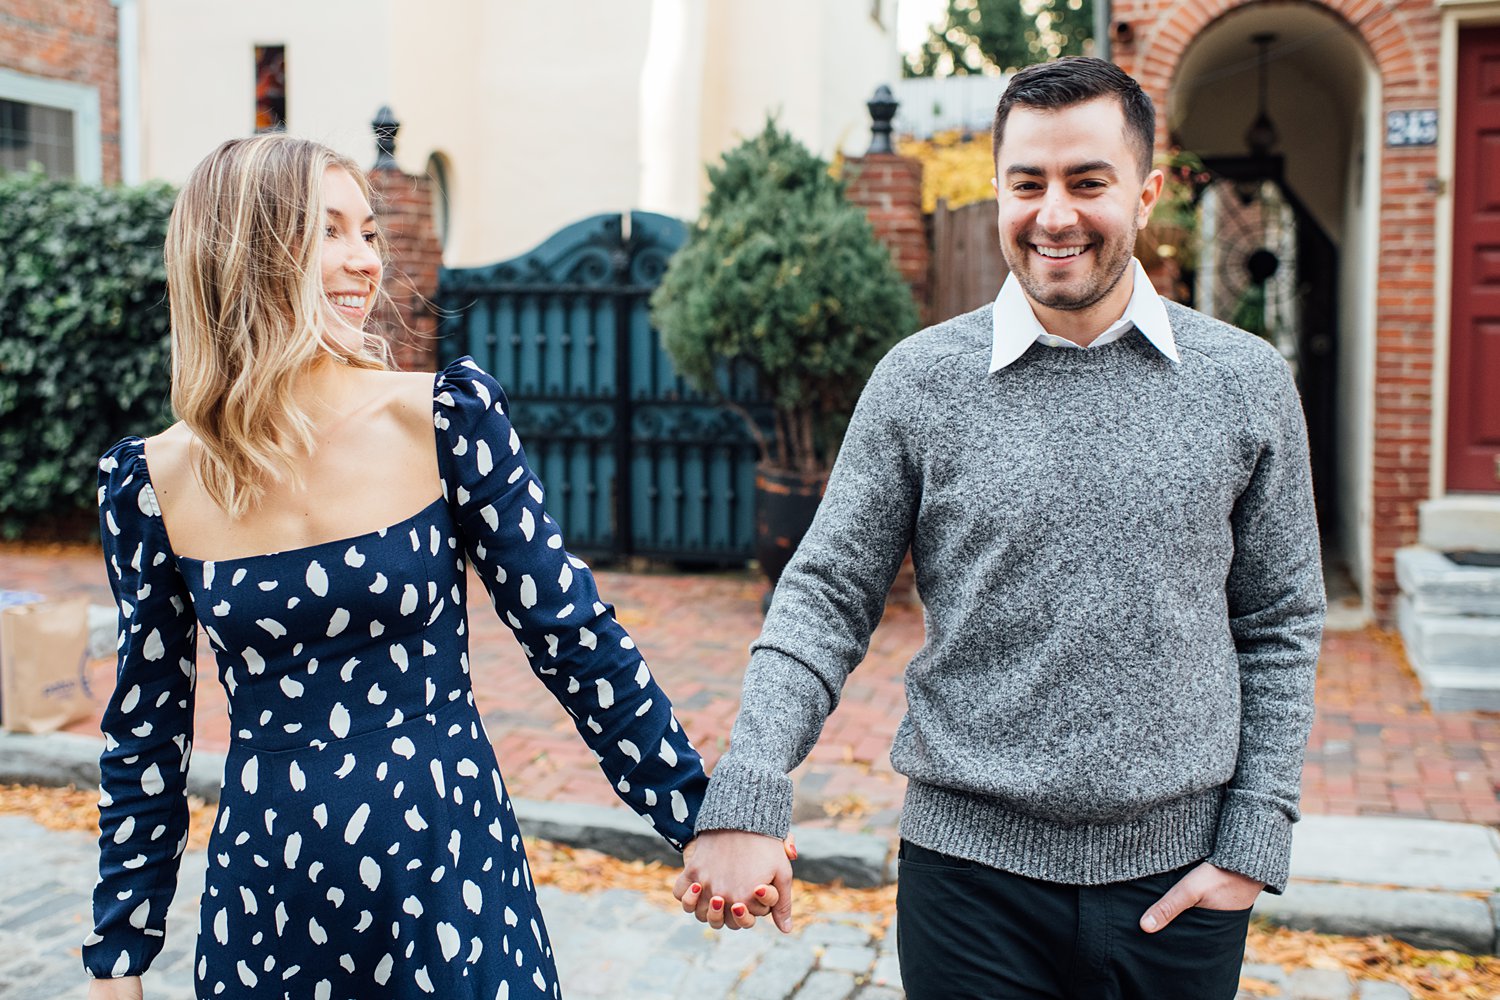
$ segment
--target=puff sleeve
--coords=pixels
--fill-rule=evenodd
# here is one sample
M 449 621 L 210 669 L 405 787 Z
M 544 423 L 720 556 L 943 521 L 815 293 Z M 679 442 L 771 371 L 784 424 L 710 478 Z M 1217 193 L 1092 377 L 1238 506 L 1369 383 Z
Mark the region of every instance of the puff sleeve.
M 620 796 L 679 851 L 692 836 L 694 822 L 707 782 L 702 764 L 632 640 L 600 597 L 588 565 L 565 550 L 559 528 L 544 510 L 542 485 L 529 467 L 518 436 L 509 420 L 507 400 L 499 384 L 467 357 L 448 366 L 437 378 L 434 410 L 444 491 L 455 517 L 466 553 L 491 597 L 499 617 L 516 633 L 532 669 L 566 710 Z
M 82 946 L 84 966 L 91 977 L 109 978 L 140 975 L 163 947 L 166 912 L 175 890 L 179 863 L 187 838 L 186 776 L 191 749 L 195 679 L 196 623 L 187 588 L 177 568 L 144 463 L 144 442 L 132 437 L 111 448 L 99 462 L 99 500 L 102 546 L 118 614 L 117 684 L 100 721 L 106 744 L 101 756 L 100 877 L 93 896 L 94 928 Z

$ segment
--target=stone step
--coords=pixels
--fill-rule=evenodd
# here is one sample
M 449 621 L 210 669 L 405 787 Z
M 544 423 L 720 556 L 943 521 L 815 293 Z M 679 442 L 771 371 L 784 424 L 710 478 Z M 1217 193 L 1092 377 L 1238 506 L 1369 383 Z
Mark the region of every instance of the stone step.
M 1398 621 L 1410 660 L 1428 667 L 1449 667 L 1491 670 L 1500 681 L 1500 616 L 1444 615 L 1418 610 L 1414 602 L 1404 595 L 1398 602 Z
M 1397 577 L 1403 596 L 1419 614 L 1453 616 L 1482 616 L 1500 620 L 1500 568 L 1462 566 L 1450 560 L 1439 551 L 1423 546 L 1412 546 L 1399 549 L 1396 554 Z
M 1461 549 L 1500 552 L 1500 495 L 1473 495 L 1469 496 L 1449 496 L 1426 501 L 1419 505 L 1419 544 L 1441 551 Z
M 1434 712 L 1500 712 L 1500 671 L 1477 668 L 1443 667 L 1425 667 L 1414 661 L 1413 667 L 1422 685 L 1423 694 Z

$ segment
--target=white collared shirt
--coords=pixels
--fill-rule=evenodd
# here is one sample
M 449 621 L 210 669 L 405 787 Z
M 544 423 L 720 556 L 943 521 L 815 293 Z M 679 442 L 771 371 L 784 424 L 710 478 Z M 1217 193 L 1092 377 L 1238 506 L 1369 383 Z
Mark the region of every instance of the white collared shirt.
M 1085 348 L 1071 341 L 1050 334 L 1042 327 L 1014 274 L 1007 276 L 995 301 L 993 312 L 993 338 L 991 372 L 999 371 L 1018 359 L 1035 341 L 1054 348 L 1089 349 L 1100 347 L 1122 338 L 1133 328 L 1139 329 L 1149 342 L 1174 363 L 1180 361 L 1165 307 L 1138 259 L 1132 259 L 1134 269 L 1132 295 L 1123 314 Z

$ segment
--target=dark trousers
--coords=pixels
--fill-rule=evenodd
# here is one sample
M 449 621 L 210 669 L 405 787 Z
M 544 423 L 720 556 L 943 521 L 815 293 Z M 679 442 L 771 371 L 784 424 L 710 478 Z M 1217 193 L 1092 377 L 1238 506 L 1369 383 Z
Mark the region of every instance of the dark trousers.
M 944 855 L 902 841 L 897 906 L 897 941 L 903 983 L 909 1000 L 1230 1000 L 1237 991 L 1250 912 L 1189 909 L 1156 934 L 1145 934 L 1138 923 L 1145 911 L 1194 866 L 1129 881 L 1097 886 L 1076 886 L 1043 882 Z

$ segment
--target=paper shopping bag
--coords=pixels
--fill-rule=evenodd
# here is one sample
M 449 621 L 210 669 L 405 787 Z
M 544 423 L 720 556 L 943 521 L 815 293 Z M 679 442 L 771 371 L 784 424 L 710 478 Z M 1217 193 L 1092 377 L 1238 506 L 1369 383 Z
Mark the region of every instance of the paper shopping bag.
M 88 599 L 82 597 L 22 604 L 0 608 L 0 727 L 13 732 L 41 733 L 53 731 L 90 714 L 95 708 L 85 673 L 88 637 Z

